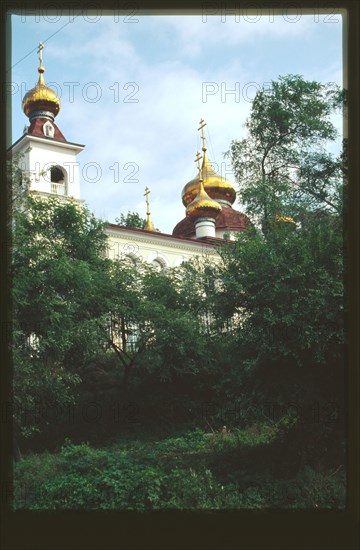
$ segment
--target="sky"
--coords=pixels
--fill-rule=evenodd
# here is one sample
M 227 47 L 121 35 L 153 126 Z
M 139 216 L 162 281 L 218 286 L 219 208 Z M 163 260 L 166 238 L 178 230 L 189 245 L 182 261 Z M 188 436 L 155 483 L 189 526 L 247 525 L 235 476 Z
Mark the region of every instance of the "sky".
M 230 163 L 224 156 L 232 141 L 246 136 L 244 124 L 250 113 L 252 98 L 262 86 L 271 87 L 271 81 L 288 74 L 298 74 L 309 80 L 342 84 L 342 23 L 340 14 L 320 14 L 284 13 L 280 16 L 227 14 L 219 12 L 212 15 L 184 16 L 141 16 L 135 13 L 104 15 L 83 13 L 74 18 L 69 14 L 60 15 L 52 14 L 12 16 L 12 142 L 22 136 L 24 125 L 30 123 L 21 108 L 22 98 L 37 82 L 39 64 L 37 50 L 39 42 L 44 42 L 43 58 L 45 82 L 56 91 L 61 99 L 61 109 L 55 121 L 68 141 L 85 145 L 84 151 L 78 156 L 81 178 L 81 195 L 89 209 L 99 218 L 114 223 L 119 214 L 134 211 L 146 218 L 145 187 L 150 187 L 150 207 L 153 224 L 164 233 L 172 233 L 173 227 L 186 215 L 180 196 L 184 185 L 196 175 L 195 154 L 200 148 L 199 120 L 204 118 L 209 158 L 220 174 L 235 182 Z M 341 121 L 339 117 L 334 120 L 341 133 Z

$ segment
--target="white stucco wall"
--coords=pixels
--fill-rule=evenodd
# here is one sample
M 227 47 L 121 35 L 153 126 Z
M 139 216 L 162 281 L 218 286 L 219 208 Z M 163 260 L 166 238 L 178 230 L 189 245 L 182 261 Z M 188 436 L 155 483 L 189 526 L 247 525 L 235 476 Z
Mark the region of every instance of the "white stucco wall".
M 126 256 L 140 259 L 149 263 L 151 263 L 155 260 L 159 261 L 165 267 L 175 267 L 195 256 L 207 256 L 215 259 L 218 258 L 218 254 L 212 245 L 188 239 L 177 238 L 170 235 L 155 233 L 110 225 L 105 229 L 108 236 L 108 255 L 110 259 L 120 258 Z

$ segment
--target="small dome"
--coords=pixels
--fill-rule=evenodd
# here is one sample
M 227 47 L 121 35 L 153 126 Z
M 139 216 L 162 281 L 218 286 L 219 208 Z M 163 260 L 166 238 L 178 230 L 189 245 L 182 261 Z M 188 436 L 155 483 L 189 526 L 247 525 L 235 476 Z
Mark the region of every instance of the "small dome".
M 202 217 L 207 217 L 216 218 L 222 209 L 221 205 L 217 202 L 209 197 L 209 196 L 204 189 L 203 185 L 202 180 L 199 179 L 198 184 L 198 192 L 194 200 L 187 205 L 186 212 L 187 216 L 193 220 Z
M 40 66 L 38 67 L 39 79 L 35 87 L 25 94 L 22 105 L 25 115 L 31 118 L 31 114 L 36 111 L 46 111 L 51 113 L 55 118 L 60 110 L 60 100 L 56 93 L 49 87 L 45 83 L 43 74 L 45 70 L 42 64 L 42 55 L 40 56 Z M 41 54 L 42 44 L 40 44 L 41 48 L 39 50 Z
M 209 197 L 217 201 L 220 200 L 225 201 L 226 204 L 230 206 L 235 202 L 236 196 L 236 191 L 232 183 L 228 180 L 222 177 L 216 173 L 207 158 L 206 151 L 205 149 L 204 154 L 202 170 L 204 181 L 204 188 Z M 195 198 L 198 192 L 199 184 L 199 177 L 196 177 L 186 184 L 182 191 L 182 199 L 184 206 L 188 206 Z

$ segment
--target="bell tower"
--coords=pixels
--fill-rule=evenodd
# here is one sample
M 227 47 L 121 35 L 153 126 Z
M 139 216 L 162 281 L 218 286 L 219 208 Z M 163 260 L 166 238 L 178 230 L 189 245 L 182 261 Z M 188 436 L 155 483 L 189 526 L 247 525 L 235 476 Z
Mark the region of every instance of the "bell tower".
M 29 118 L 30 126 L 25 126 L 23 136 L 14 143 L 10 149 L 12 156 L 20 155 L 20 168 L 29 179 L 29 191 L 44 196 L 72 197 L 81 202 L 80 193 L 80 181 L 79 164 L 76 156 L 84 149 L 84 145 L 68 142 L 54 121 L 60 110 L 60 100 L 55 91 L 46 85 L 44 78 L 45 69 L 43 65 L 42 51 L 44 47 L 41 42 L 38 49 L 39 59 L 38 71 L 39 75 L 38 84 L 24 95 L 22 106 L 24 113 Z

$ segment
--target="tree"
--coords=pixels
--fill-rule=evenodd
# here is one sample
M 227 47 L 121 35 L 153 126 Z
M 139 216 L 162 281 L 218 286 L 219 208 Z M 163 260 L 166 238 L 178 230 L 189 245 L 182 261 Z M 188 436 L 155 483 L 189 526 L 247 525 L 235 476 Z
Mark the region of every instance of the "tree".
M 167 380 L 176 385 L 176 381 L 190 377 L 193 383 L 197 376 L 207 370 L 211 356 L 208 343 L 204 337 L 202 309 L 197 307 L 196 300 L 196 290 L 192 288 L 193 301 L 189 296 L 188 287 L 185 278 L 187 267 L 181 267 L 163 274 L 153 270 L 148 273 L 144 279 L 143 294 L 147 304 L 147 315 L 153 329 L 153 337 L 150 342 L 149 349 L 153 356 L 157 356 L 161 380 Z
M 150 376 L 154 380 L 160 381 L 171 380 L 180 373 L 190 372 L 194 375 L 199 369 L 195 359 L 199 359 L 204 349 L 199 339 L 200 320 L 187 308 L 183 289 L 179 286 L 176 272 L 159 273 L 154 266 L 138 261 L 135 267 L 131 260 L 122 259 L 113 262 L 110 270 L 111 300 L 109 304 L 109 318 L 103 318 L 103 332 L 104 344 L 116 354 L 123 376 L 123 389 L 127 391 L 132 372 L 136 370 L 137 382 L 141 384 L 144 379 Z
M 257 404 L 251 416 L 254 421 L 273 418 L 274 409 L 269 413 L 269 405 L 276 408 L 275 416 L 285 418 L 288 426 L 287 443 L 292 446 L 300 461 L 308 452 L 320 457 L 322 448 L 331 449 L 331 457 L 343 449 L 344 435 L 343 422 L 344 400 L 344 275 L 342 218 L 346 180 L 346 145 L 336 158 L 326 150 L 327 143 L 336 139 L 337 134 L 329 116 L 342 105 L 343 95 L 337 87 L 304 81 L 301 77 L 291 75 L 273 83 L 272 93 L 259 92 L 254 99 L 250 118 L 247 122 L 248 138 L 231 143 L 230 154 L 240 187 L 240 196 L 248 211 L 259 223 L 261 230 L 255 226 L 238 235 L 237 241 L 222 248 L 221 283 L 213 301 L 213 316 L 221 323 L 230 322 L 232 363 L 234 367 L 220 383 L 221 391 L 234 396 L 238 395 L 244 410 L 250 402 Z M 314 406 L 322 411 L 322 420 L 315 420 Z M 291 452 L 284 448 L 284 456 L 290 456 Z
M 45 200 L 35 196 L 29 196 L 26 201 L 26 207 L 14 212 L 12 270 L 14 392 L 16 432 L 28 437 L 41 429 L 47 421 L 44 411 L 54 408 L 62 410 L 75 399 L 75 389 L 80 380 L 79 374 L 82 365 L 98 351 L 99 330 L 96 321 L 108 312 L 107 296 L 109 260 L 104 257 L 106 248 L 106 236 L 103 231 L 103 225 L 84 207 L 69 199 L 65 201 L 52 197 Z
M 124 258 L 120 260 L 114 260 L 109 271 L 109 292 L 108 315 L 102 319 L 102 331 L 103 345 L 114 352 L 118 360 L 123 373 L 122 383 L 123 389 L 127 390 L 130 374 L 138 359 L 144 351 L 147 343 L 153 334 L 144 317 L 144 297 L 142 292 L 144 272 L 148 267 L 139 260 L 135 266 L 131 259 Z
M 129 211 L 128 212 L 126 216 L 122 213 L 121 212 L 120 218 L 116 218 L 115 220 L 118 225 L 125 226 L 125 227 L 143 229 L 146 227 L 146 219 L 140 217 L 138 213 Z
M 232 141 L 228 155 L 231 159 L 240 190 L 240 199 L 249 214 L 259 221 L 265 231 L 277 215 L 296 216 L 303 210 L 312 210 L 325 209 L 335 213 L 341 213 L 342 201 L 344 165 L 341 152 L 337 158 L 326 150 L 328 143 L 337 139 L 338 135 L 330 117 L 343 106 L 344 94 L 338 87 L 332 84 L 324 85 L 314 81 L 307 81 L 297 75 L 289 75 L 272 82 L 272 89 L 259 91 L 254 98 L 250 116 L 245 124 L 248 134 L 246 138 Z

